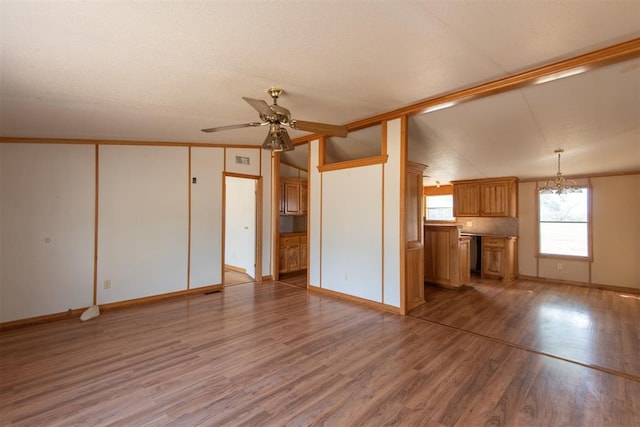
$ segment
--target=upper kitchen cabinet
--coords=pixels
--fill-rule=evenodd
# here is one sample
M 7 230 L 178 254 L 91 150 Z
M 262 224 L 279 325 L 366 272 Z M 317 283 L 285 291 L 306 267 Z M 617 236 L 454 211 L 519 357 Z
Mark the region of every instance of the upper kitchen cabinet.
M 307 196 L 308 192 L 306 180 L 285 178 L 281 179 L 280 196 L 280 215 L 305 215 L 307 212 Z
M 460 181 L 453 181 L 453 202 L 454 216 L 459 217 L 474 217 L 478 216 L 493 217 L 517 217 L 517 177 L 504 177 L 500 178 Z

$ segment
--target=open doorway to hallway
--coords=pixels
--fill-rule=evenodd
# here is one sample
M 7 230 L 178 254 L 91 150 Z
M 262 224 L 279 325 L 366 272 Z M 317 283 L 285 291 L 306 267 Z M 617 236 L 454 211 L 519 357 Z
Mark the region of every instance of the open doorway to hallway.
M 259 180 L 251 177 L 230 176 L 226 175 L 224 183 L 225 188 L 224 241 L 224 260 L 223 283 L 225 287 L 249 282 L 254 282 L 259 273 L 256 269 L 258 249 L 258 190 Z

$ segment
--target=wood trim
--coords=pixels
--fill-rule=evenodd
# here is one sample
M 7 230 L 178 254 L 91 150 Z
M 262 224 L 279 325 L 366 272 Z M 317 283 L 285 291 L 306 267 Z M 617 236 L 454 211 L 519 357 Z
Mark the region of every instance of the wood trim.
M 196 288 L 145 297 L 105 304 L 99 306 L 101 311 L 105 311 L 115 309 L 137 305 L 145 304 L 171 298 L 182 297 L 194 294 L 223 290 L 223 284 L 217 284 Z M 22 327 L 36 324 L 45 323 L 77 317 L 89 307 L 82 307 L 84 308 L 70 309 L 68 311 L 6 322 L 0 323 L 0 331 Z
M 519 182 L 519 178 L 515 176 L 506 176 L 504 177 L 497 177 L 477 179 L 463 180 L 459 180 L 451 181 L 451 185 L 460 184 L 471 183 L 475 184 L 490 183 L 500 181 L 513 181 L 517 183 Z
M 274 280 L 279 280 L 279 262 L 280 258 L 279 249 L 279 233 L 280 199 L 282 196 L 280 193 L 280 152 L 272 152 L 271 158 L 272 170 L 271 178 L 272 184 L 271 195 L 272 193 L 272 219 L 271 223 L 272 229 L 272 246 L 271 267 Z
M 604 290 L 636 295 L 640 295 L 640 288 L 632 288 L 617 286 L 582 282 L 548 278 L 532 276 L 523 275 L 519 275 L 519 280 L 527 280 L 551 284 L 558 284 L 574 286 L 591 288 Z
M 188 211 L 187 246 L 187 280 L 186 282 L 188 290 L 190 287 L 191 259 L 191 247 L 192 221 L 192 156 L 192 152 L 191 147 L 188 147 L 188 175 L 187 179 L 188 191 Z
M 366 166 L 386 163 L 388 160 L 388 155 L 384 155 L 382 156 L 378 156 L 346 161 L 328 164 L 320 165 L 318 167 L 318 172 L 325 172 L 344 169 Z
M 94 249 L 93 278 L 93 295 L 92 297 L 93 305 L 97 305 L 97 282 L 98 260 L 98 241 L 99 235 L 98 231 L 99 227 L 99 145 L 95 144 L 94 148 L 95 150 L 94 154 L 95 158 L 95 183 L 94 218 Z
M 635 58 L 640 57 L 640 38 L 635 38 L 630 40 L 537 67 L 504 77 L 452 92 L 430 98 L 414 104 L 347 124 L 346 127 L 351 131 L 377 124 L 381 122 L 406 115 L 411 116 L 453 106 L 476 99 L 482 98 L 512 90 L 535 85 L 561 78 L 574 71 L 579 72 L 584 72 Z M 311 135 L 295 140 L 294 142 L 305 140 L 315 136 Z
M 236 145 L 212 143 L 183 142 L 167 141 L 145 141 L 123 140 L 102 140 L 90 139 L 52 138 L 6 137 L 0 136 L 0 143 L 22 143 L 26 144 L 30 143 L 37 144 L 87 144 L 92 145 L 96 144 L 103 145 L 124 145 L 147 146 L 156 146 L 193 147 L 224 148 L 238 148 L 261 149 L 261 146 L 248 144 Z
M 397 314 L 400 314 L 400 308 L 391 306 L 362 298 L 323 288 L 312 285 L 308 285 L 308 291 L 314 292 L 325 295 L 344 300 L 357 303 L 363 305 L 376 309 L 385 311 Z
M 256 218 L 255 231 L 256 234 L 255 239 L 255 260 L 254 275 L 256 283 L 261 283 L 262 271 L 262 254 L 263 250 L 262 245 L 262 236 L 263 214 L 263 203 L 262 199 L 263 195 L 263 177 L 261 176 L 256 180 L 255 187 Z
M 441 185 L 440 187 L 434 186 L 427 186 L 423 187 L 423 195 L 425 196 L 442 195 L 453 195 L 453 185 Z
M 224 175 L 226 177 L 231 177 L 240 178 L 253 179 L 257 180 L 263 178 L 259 175 L 243 174 L 242 173 L 226 172 L 225 170 Z
M 385 302 L 384 294 L 385 296 L 385 214 L 385 181 L 386 163 L 381 164 L 381 301 L 383 305 Z M 388 155 L 387 150 L 387 123 L 386 121 L 381 124 L 382 132 L 382 155 Z
M 407 155 L 407 117 L 402 115 L 400 126 L 400 185 L 399 194 L 400 198 L 399 215 L 400 224 L 399 225 L 399 233 L 400 241 L 399 248 L 400 252 L 399 263 L 400 275 L 399 279 L 400 289 L 400 314 L 405 316 L 408 312 L 407 295 L 406 266 L 406 258 L 407 247 L 405 213 L 407 177 L 408 164 Z
M 245 274 L 247 274 L 246 269 L 244 268 L 239 267 L 227 264 L 225 264 L 224 267 L 227 270 L 229 270 Z M 257 275 L 256 276 L 257 278 Z

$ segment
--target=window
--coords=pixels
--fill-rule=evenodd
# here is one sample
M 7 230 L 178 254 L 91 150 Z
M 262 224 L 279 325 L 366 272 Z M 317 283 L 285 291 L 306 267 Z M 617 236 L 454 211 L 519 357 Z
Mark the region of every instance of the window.
M 453 195 L 450 194 L 446 195 L 428 195 L 425 197 L 426 215 L 426 220 L 454 220 L 453 213 Z
M 539 255 L 550 255 L 576 257 L 589 257 L 589 188 L 583 187 L 581 193 L 570 193 L 561 195 L 555 194 L 539 194 Z

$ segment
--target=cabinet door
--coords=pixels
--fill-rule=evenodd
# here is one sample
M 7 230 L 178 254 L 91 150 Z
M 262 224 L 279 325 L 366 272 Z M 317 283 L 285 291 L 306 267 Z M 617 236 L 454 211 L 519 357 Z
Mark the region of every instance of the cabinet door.
M 480 210 L 480 186 L 477 184 L 455 184 L 454 187 L 453 205 L 455 217 L 464 216 L 479 216 Z
M 301 243 L 300 246 L 300 269 L 306 269 L 307 267 L 307 253 L 308 247 L 306 243 Z
M 284 183 L 285 203 L 285 214 L 298 214 L 300 210 L 300 184 Z
M 302 236 L 301 238 L 300 236 L 299 255 L 300 269 L 306 269 L 308 265 L 307 264 L 307 255 L 308 249 L 307 236 Z
M 285 273 L 289 271 L 288 269 L 287 258 L 287 247 L 281 245 L 279 248 L 279 272 L 281 273 Z
M 300 248 L 299 244 L 295 244 L 288 247 L 286 252 L 287 252 L 286 259 L 287 257 L 287 264 L 288 271 L 296 271 L 300 269 L 299 254 L 299 248 Z
M 500 248 L 486 247 L 483 249 L 482 268 L 482 275 L 492 276 L 496 276 L 502 278 L 504 275 L 504 250 Z
M 471 280 L 470 273 L 470 239 L 467 238 L 460 241 L 459 244 L 459 278 L 461 283 L 465 283 Z
M 507 182 L 500 182 L 498 183 L 489 183 L 480 185 L 480 215 L 485 216 L 509 216 L 510 198 L 510 184 Z
M 301 184 L 300 189 L 300 213 L 303 214 L 307 214 L 308 191 L 307 185 Z

